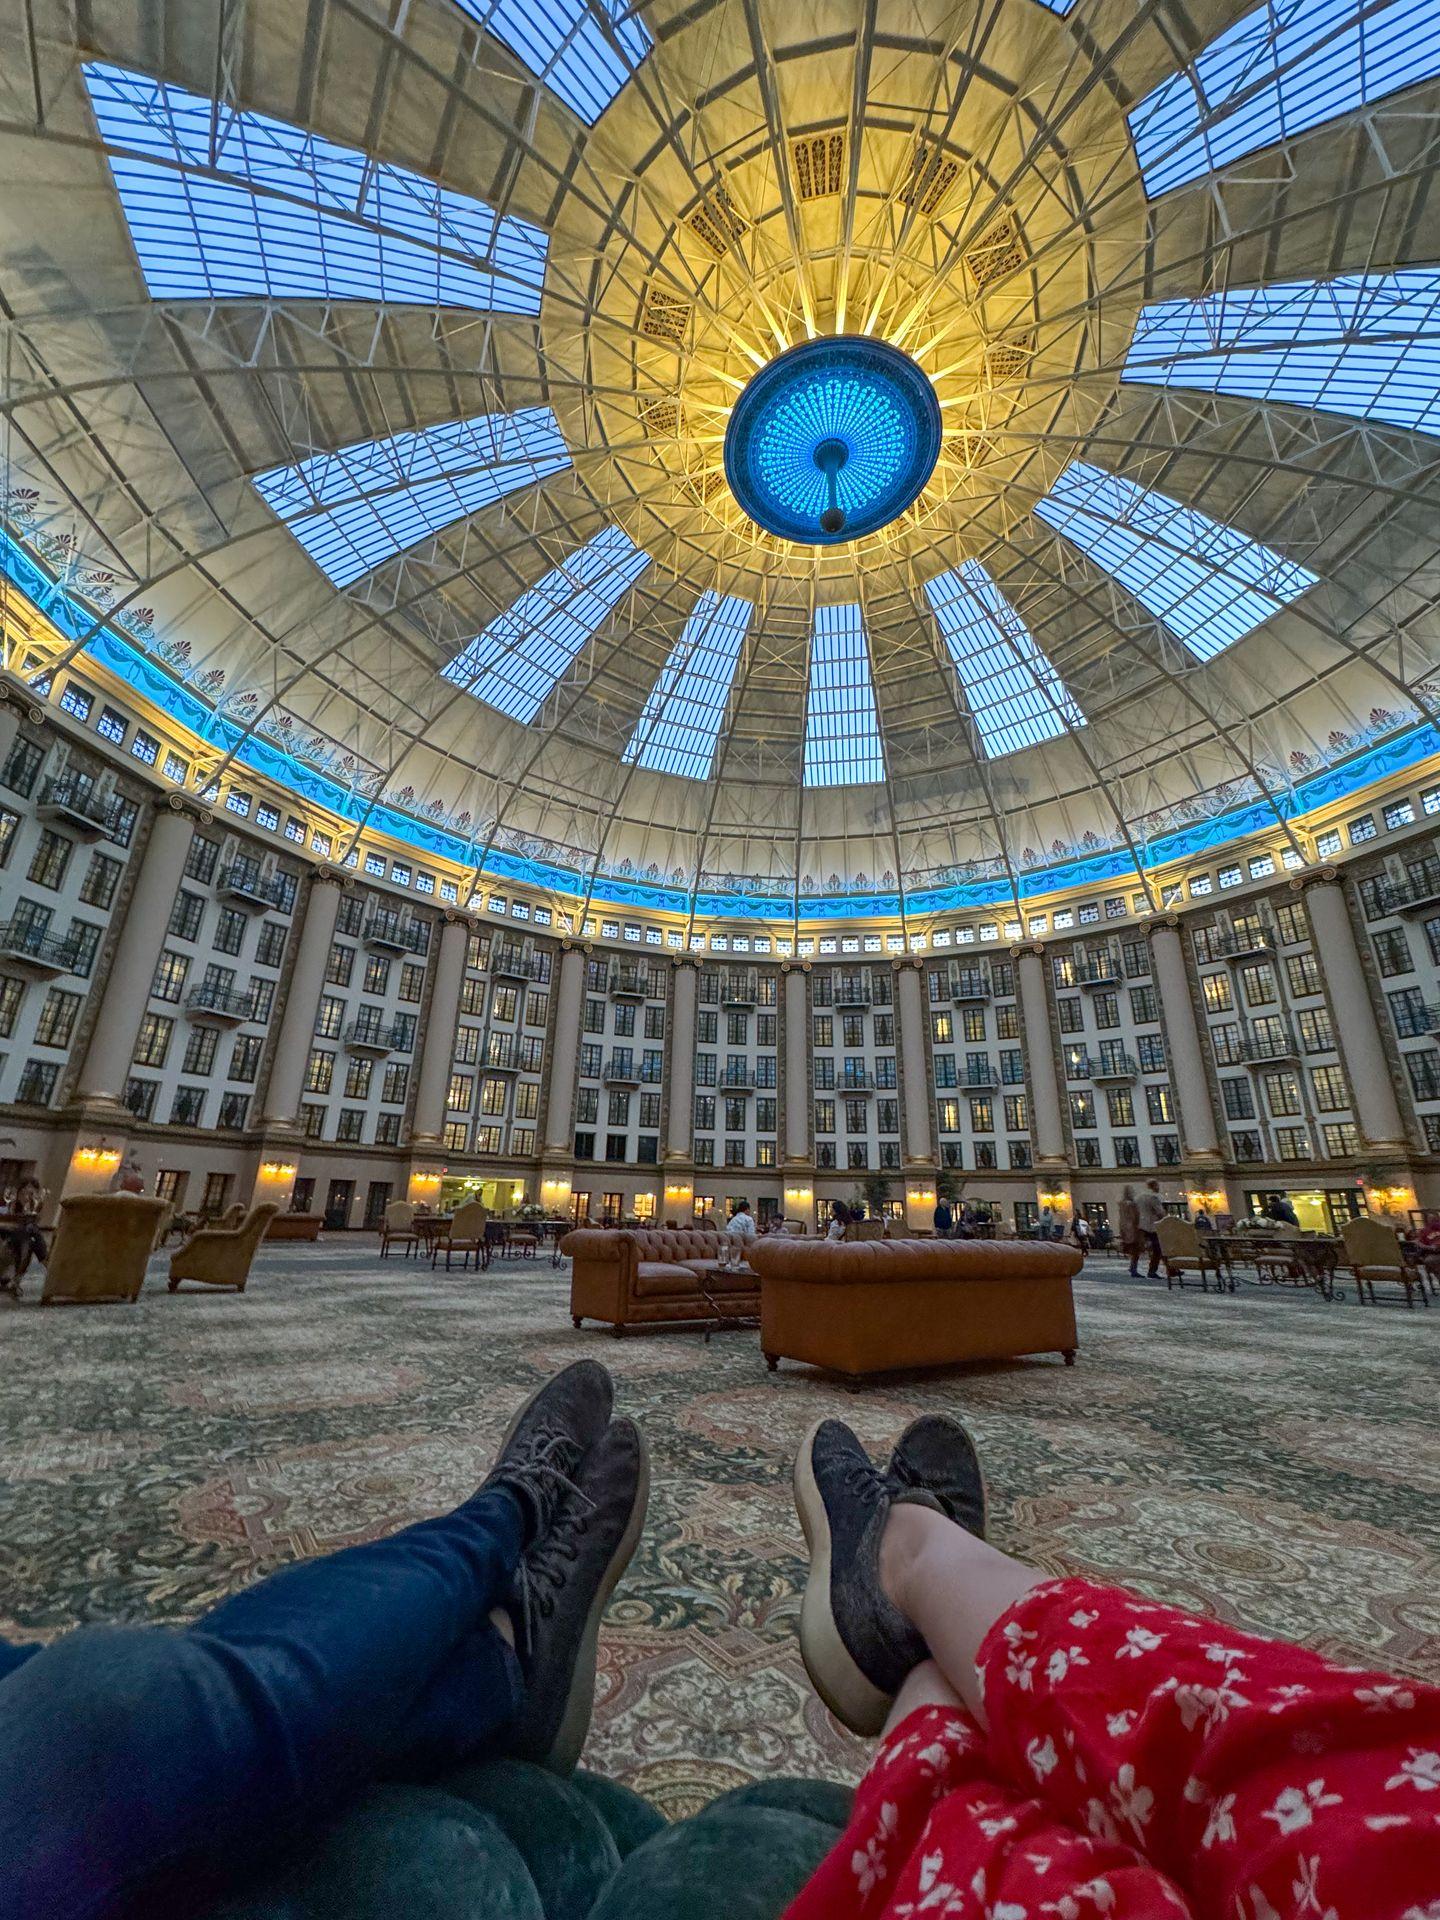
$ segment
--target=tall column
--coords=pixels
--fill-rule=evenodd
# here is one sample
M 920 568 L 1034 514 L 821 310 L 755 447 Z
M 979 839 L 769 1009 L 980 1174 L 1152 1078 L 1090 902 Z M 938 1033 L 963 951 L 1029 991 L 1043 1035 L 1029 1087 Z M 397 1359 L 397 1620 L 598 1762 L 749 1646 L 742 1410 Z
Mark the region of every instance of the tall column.
M 698 990 L 698 965 L 687 957 L 676 962 L 669 1054 L 669 1105 L 665 1154 L 667 1160 L 689 1161 L 692 1152 L 694 1093 L 694 1060 Z
M 583 1001 L 585 962 L 588 948 L 566 945 L 562 951 L 556 993 L 556 1013 L 549 1069 L 544 1144 L 545 1152 L 569 1154 L 573 1153 L 573 1122 Z
M 1171 1081 L 1177 1095 L 1181 1135 L 1185 1153 L 1190 1159 L 1217 1162 L 1221 1158 L 1220 1143 L 1186 966 L 1178 915 L 1169 915 L 1150 923 L 1149 930 L 1154 968 L 1169 1045 Z
M 291 1129 L 296 1123 L 317 1011 L 333 941 L 341 893 L 353 884 L 346 875 L 336 870 L 319 869 L 312 877 L 295 957 L 286 992 L 265 1101 L 264 1125 Z
M 176 795 L 169 795 L 159 802 L 150 834 L 140 857 L 139 869 L 101 998 L 95 1026 L 80 1074 L 76 1097 L 80 1100 L 120 1101 L 178 888 L 191 845 L 196 819 L 206 823 L 213 817 Z
M 1050 1022 L 1044 951 L 1039 945 L 1021 948 L 1018 955 L 1018 969 L 1032 1114 L 1032 1135 L 1037 1165 L 1067 1164 L 1055 1051 Z
M 784 972 L 785 1109 L 784 1115 L 785 1161 L 802 1166 L 810 1162 L 812 1102 L 809 1069 L 809 1014 L 806 970 L 794 965 Z
M 1319 957 L 1330 993 L 1339 1047 L 1352 1090 L 1359 1131 L 1369 1147 L 1403 1151 L 1408 1144 L 1373 1003 L 1340 880 L 1334 869 L 1324 869 L 1302 882 L 1311 921 L 1314 949 Z
M 28 719 L 35 725 L 43 719 L 43 709 L 26 687 L 5 676 L 0 676 L 0 768 L 4 765 L 17 736 L 22 720 Z
M 448 1089 L 472 920 L 466 915 L 452 910 L 445 912 L 426 1026 L 421 1046 L 416 1096 L 411 1141 L 418 1146 L 437 1145 L 442 1138 Z
M 932 1118 L 933 1102 L 925 1043 L 926 1008 L 921 988 L 921 967 L 917 962 L 900 962 L 896 971 L 899 1056 L 906 1138 L 906 1164 L 934 1166 L 936 1159 Z

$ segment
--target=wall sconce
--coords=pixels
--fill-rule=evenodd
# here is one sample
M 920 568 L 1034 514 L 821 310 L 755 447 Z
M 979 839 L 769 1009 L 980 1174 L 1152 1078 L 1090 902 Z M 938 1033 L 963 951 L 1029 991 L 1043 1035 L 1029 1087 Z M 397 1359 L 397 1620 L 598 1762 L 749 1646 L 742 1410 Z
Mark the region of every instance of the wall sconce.
M 1071 1203 L 1070 1194 L 1065 1190 L 1042 1190 L 1038 1191 L 1038 1199 L 1041 1205 L 1055 1211 L 1069 1210 Z
M 120 1151 L 106 1146 L 103 1141 L 97 1146 L 89 1146 L 77 1148 L 74 1157 L 75 1164 L 91 1169 L 98 1170 L 108 1168 L 112 1169 L 120 1164 L 121 1156 Z
M 278 1161 L 267 1161 L 262 1163 L 260 1171 L 265 1178 L 278 1180 L 293 1178 L 298 1171 L 297 1164 Z
M 411 1184 L 419 1186 L 439 1186 L 442 1177 L 440 1173 L 432 1171 L 422 1171 L 416 1170 L 410 1176 Z

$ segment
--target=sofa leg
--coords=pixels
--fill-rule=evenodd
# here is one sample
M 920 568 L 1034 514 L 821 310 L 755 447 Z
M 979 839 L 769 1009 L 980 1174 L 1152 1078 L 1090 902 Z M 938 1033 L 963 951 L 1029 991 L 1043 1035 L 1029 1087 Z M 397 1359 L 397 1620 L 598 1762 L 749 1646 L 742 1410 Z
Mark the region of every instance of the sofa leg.
M 765 1353 L 764 1356 L 768 1371 L 774 1374 L 778 1369 L 778 1362 L 779 1356 L 771 1353 Z
M 171 1278 L 167 1284 L 167 1290 L 173 1294 L 178 1290 L 178 1279 Z
M 1062 1350 L 1063 1361 L 1066 1367 L 1072 1367 L 1076 1364 L 1077 1350 L 1073 1348 Z
M 572 1321 L 573 1327 L 577 1330 L 581 1330 L 584 1322 L 580 1316 L 572 1316 Z
M 626 1330 L 624 1323 L 617 1323 L 612 1326 L 611 1331 L 613 1337 L 619 1339 L 624 1337 Z

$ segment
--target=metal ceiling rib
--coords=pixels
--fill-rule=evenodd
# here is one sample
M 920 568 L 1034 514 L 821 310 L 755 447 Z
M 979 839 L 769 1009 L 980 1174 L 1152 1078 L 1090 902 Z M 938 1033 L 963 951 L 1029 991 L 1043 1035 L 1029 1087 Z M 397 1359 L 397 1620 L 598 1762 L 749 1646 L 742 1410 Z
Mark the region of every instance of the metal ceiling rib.
M 358 0 L 248 0 L 211 9 L 165 0 L 36 0 L 0 38 L 0 167 L 34 173 L 33 218 L 2 268 L 4 487 L 39 478 L 86 549 L 112 557 L 130 603 L 185 615 L 198 659 L 313 720 L 417 794 L 506 829 L 553 835 L 602 858 L 774 875 L 800 901 L 800 861 L 850 873 L 996 857 L 1012 876 L 1022 848 L 1093 832 L 1128 843 L 1137 816 L 1238 776 L 1279 805 L 1288 755 L 1362 722 L 1369 705 L 1413 704 L 1440 650 L 1435 614 L 1440 452 L 1403 432 L 1256 398 L 1119 386 L 1134 315 L 1144 302 L 1210 300 L 1233 288 L 1397 269 L 1440 257 L 1433 88 L 1382 101 L 1177 196 L 1146 205 L 1123 115 L 1246 9 L 1146 0 L 1099 37 L 1083 6 L 1067 23 L 1024 0 L 970 0 L 939 39 L 917 0 L 817 15 L 807 41 L 773 0 L 644 9 L 653 47 L 616 101 L 587 129 L 451 0 L 417 0 L 389 26 Z M 544 317 L 338 304 L 146 304 L 77 78 L 80 49 L 352 142 L 552 235 Z M 890 331 L 937 373 L 960 434 L 987 447 L 981 466 L 950 463 L 934 509 L 847 564 L 759 545 L 702 484 L 723 399 L 764 352 L 808 332 L 864 324 Z M 532 406 L 556 410 L 574 470 L 483 510 L 340 596 L 296 554 L 250 493 L 249 474 L 358 442 Z M 1067 462 L 1085 459 L 1267 542 L 1323 578 L 1314 592 L 1202 671 L 1115 582 L 1082 560 L 1032 514 Z M 655 558 L 618 619 L 600 626 L 527 727 L 458 698 L 438 672 L 446 659 L 612 520 Z M 1090 722 L 1039 752 L 985 765 L 927 618 L 924 582 L 966 560 L 985 568 Z M 624 753 L 700 594 L 743 595 L 757 606 L 708 782 L 657 776 Z M 877 784 L 801 791 L 809 632 L 816 607 L 862 604 L 884 752 Z M 813 132 L 844 133 L 841 192 L 797 193 L 790 143 Z M 906 187 L 917 134 L 956 165 L 945 196 L 928 208 Z M 718 260 L 683 224 L 722 191 L 736 211 L 733 239 Z M 1035 348 L 1002 385 L 965 370 L 1023 334 Z M 690 310 L 680 341 L 646 335 L 646 292 Z M 964 260 L 1008 222 L 1016 233 L 982 286 Z

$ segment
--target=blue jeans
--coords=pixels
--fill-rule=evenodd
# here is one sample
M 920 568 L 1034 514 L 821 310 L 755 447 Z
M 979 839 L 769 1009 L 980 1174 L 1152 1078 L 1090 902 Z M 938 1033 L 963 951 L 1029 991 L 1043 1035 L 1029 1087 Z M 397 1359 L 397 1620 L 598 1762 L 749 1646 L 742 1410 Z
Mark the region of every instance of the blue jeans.
M 99 1920 L 128 1913 L 173 1916 L 199 1909 L 224 1888 L 275 1857 L 364 1786 L 378 1779 L 421 1779 L 492 1751 L 523 1697 L 518 1661 L 487 1617 L 508 1590 L 524 1538 L 520 1506 L 508 1490 L 484 1490 L 455 1511 L 382 1540 L 289 1568 L 235 1595 L 187 1628 L 84 1628 L 45 1648 L 0 1645 L 0 1920 Z

